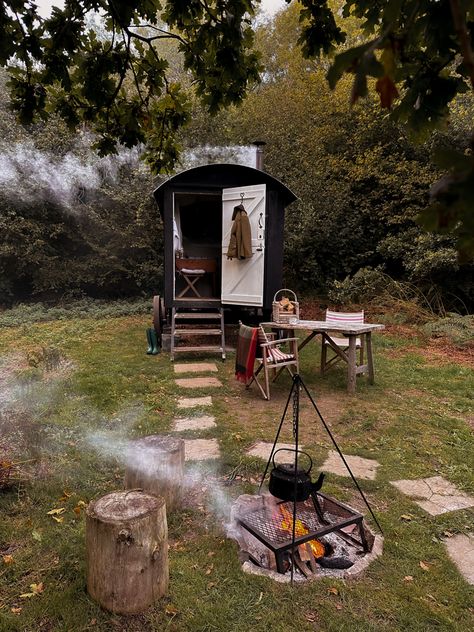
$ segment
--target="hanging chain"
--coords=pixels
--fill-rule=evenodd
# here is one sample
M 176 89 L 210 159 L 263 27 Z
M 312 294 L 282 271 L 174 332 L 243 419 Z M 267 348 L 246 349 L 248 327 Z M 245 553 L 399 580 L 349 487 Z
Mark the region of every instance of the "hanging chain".
M 296 441 L 298 422 L 299 424 L 299 384 L 294 388 L 293 397 L 293 436 Z

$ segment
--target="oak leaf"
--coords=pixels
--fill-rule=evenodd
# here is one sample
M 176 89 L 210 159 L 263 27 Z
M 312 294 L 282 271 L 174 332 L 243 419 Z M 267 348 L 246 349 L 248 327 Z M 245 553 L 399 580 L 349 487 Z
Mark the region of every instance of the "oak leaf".
M 14 559 L 12 555 L 3 555 L 2 558 L 5 565 L 8 565 L 13 563 Z
M 391 78 L 387 75 L 385 75 L 378 79 L 375 86 L 376 91 L 380 94 L 380 99 L 381 107 L 391 109 L 392 104 L 395 98 L 399 97 L 399 94 L 395 84 Z

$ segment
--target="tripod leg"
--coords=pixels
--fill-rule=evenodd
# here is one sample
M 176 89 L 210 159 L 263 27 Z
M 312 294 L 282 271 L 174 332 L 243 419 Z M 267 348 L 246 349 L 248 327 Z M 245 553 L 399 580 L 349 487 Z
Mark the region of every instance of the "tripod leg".
M 329 524 L 329 523 L 324 517 L 322 509 L 316 492 L 312 493 L 311 494 L 311 498 L 317 515 L 320 522 L 324 524 Z

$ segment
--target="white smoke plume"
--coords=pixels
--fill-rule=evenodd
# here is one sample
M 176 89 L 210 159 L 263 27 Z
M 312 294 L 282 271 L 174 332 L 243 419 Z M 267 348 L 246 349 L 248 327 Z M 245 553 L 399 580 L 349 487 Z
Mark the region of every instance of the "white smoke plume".
M 0 194 L 13 201 L 28 204 L 49 201 L 55 203 L 69 211 L 76 210 L 84 193 L 98 189 L 105 182 L 113 182 L 117 180 L 119 169 L 123 166 L 138 167 L 141 148 L 128 149 L 122 148 L 118 154 L 101 158 L 91 151 L 81 152 L 85 157 L 71 152 L 57 158 L 36 148 L 32 143 L 26 142 L 0 148 Z M 82 139 L 83 144 L 88 139 Z

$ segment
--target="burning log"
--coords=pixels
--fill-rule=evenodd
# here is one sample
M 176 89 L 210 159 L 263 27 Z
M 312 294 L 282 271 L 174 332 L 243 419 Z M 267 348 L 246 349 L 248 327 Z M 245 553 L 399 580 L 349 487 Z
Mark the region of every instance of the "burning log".
M 86 511 L 86 541 L 87 587 L 90 596 L 105 609 L 115 613 L 126 614 L 140 613 L 150 606 L 167 592 L 169 576 L 168 561 L 168 531 L 164 499 L 133 490 L 111 493 L 95 501 L 91 502 Z
M 185 449 L 184 441 L 179 438 L 160 435 L 150 435 L 131 442 L 126 454 L 126 470 L 124 484 L 125 489 L 141 489 L 145 492 L 165 498 L 168 513 L 179 506 L 182 498 L 184 473 Z

